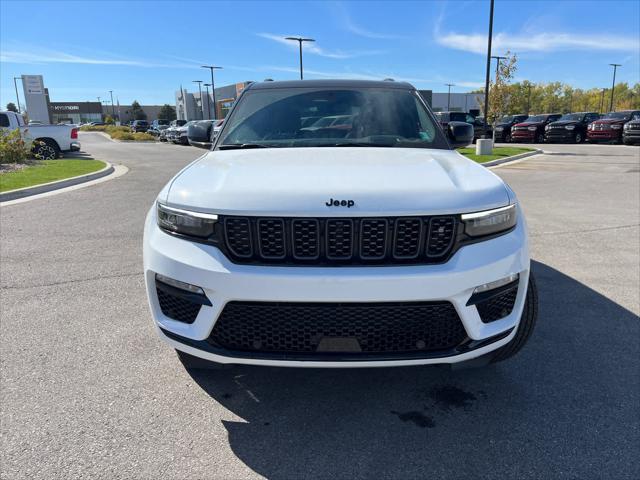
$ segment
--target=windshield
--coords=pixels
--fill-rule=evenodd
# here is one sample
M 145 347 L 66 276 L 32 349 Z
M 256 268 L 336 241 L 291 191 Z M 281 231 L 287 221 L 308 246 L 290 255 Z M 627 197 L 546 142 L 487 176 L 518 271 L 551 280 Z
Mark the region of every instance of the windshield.
M 584 114 L 565 114 L 558 120 L 561 121 L 580 121 L 584 118 Z
M 514 117 L 512 116 L 503 116 L 499 121 L 499 123 L 511 123 L 514 119 Z
M 413 91 L 393 88 L 332 89 L 322 88 L 251 89 L 243 95 L 223 128 L 221 139 L 216 148 L 245 147 L 312 147 L 335 146 L 371 146 L 427 148 L 449 148 L 448 144 L 436 126 L 429 113 Z
M 529 116 L 526 120 L 527 122 L 534 123 L 543 122 L 545 121 L 547 117 L 544 115 L 535 115 L 533 116 Z
M 625 120 L 629 120 L 631 116 L 632 115 L 628 112 L 611 112 L 606 114 L 600 119 L 612 119 L 621 120 L 619 119 Z

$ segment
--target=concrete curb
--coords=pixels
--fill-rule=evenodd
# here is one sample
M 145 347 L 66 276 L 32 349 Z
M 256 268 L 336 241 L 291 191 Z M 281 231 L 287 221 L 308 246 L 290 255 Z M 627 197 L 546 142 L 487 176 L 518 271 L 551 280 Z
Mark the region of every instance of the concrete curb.
M 542 153 L 545 153 L 540 149 L 536 149 L 530 152 L 526 152 L 516 155 L 512 156 L 494 160 L 480 164 L 488 168 L 495 167 L 514 162 L 519 161 L 525 158 Z
M 52 195 L 81 188 L 112 179 L 127 173 L 128 168 L 121 165 L 114 166 L 106 161 L 106 166 L 101 170 L 91 173 L 57 181 L 10 191 L 0 194 L 0 206 L 6 206 Z

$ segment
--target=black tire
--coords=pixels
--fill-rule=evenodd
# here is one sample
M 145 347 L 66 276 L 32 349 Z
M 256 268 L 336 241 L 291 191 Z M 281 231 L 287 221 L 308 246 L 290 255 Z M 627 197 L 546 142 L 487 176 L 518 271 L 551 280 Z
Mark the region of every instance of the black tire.
M 37 143 L 34 148 L 33 152 L 38 159 L 47 160 L 53 160 L 59 158 L 60 154 L 60 148 L 54 140 L 48 139 L 44 139 L 42 140 L 36 140 Z
M 583 142 L 584 141 L 584 137 L 582 133 L 580 132 L 576 132 L 574 136 L 574 143 L 579 144 Z
M 504 361 L 518 353 L 525 345 L 532 333 L 537 320 L 538 310 L 538 298 L 537 287 L 532 273 L 530 273 L 528 287 L 523 311 L 516 335 L 511 341 L 494 352 L 491 361 L 493 363 Z
M 176 349 L 177 356 L 180 361 L 187 370 L 224 370 L 229 368 L 229 365 L 223 364 L 218 363 L 206 360 L 186 353 Z
M 504 137 L 504 143 L 511 143 L 512 139 L 511 140 L 511 136 L 510 134 L 506 134 Z
M 545 143 L 545 139 L 544 134 L 541 133 L 537 133 L 535 137 L 535 143 Z

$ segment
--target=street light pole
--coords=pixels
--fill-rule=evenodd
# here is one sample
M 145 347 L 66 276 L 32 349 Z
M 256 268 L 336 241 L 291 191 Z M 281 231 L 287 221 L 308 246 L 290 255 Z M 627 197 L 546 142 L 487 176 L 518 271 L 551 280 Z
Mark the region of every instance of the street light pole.
M 531 85 L 532 84 L 528 83 L 528 87 L 527 106 L 527 116 L 530 112 L 530 108 L 531 92 Z
M 211 76 L 211 80 L 212 96 L 214 107 L 214 117 L 217 117 L 217 106 L 215 92 L 214 75 L 213 71 L 215 70 L 213 69 L 221 69 L 224 67 L 209 65 L 204 65 L 200 68 L 206 68 L 210 69 Z
M 206 90 L 207 106 L 207 110 L 209 119 L 211 119 L 211 113 L 209 97 L 209 89 L 208 87 L 212 85 L 208 83 L 205 83 L 204 85 Z
M 613 108 L 614 91 L 615 87 L 615 80 L 617 67 L 621 66 L 623 65 L 619 64 L 611 63 L 613 64 L 609 64 L 609 65 L 614 67 L 613 74 L 613 78 L 611 95 L 610 100 L 610 106 L 609 111 L 614 111 Z
M 489 24 L 488 41 L 487 54 L 486 69 L 485 88 L 484 92 L 485 94 L 484 109 L 485 131 L 482 137 L 486 138 L 486 134 L 488 118 L 489 92 L 489 81 L 491 58 L 492 33 L 493 27 L 494 0 L 490 0 L 490 9 Z
M 450 103 L 451 87 L 456 85 L 447 83 L 446 86 L 448 86 L 448 98 L 447 111 L 450 111 Z
M 115 117 L 115 109 L 113 99 L 113 92 L 111 89 L 109 92 L 110 94 L 112 110 L 112 117 Z
M 600 113 L 605 113 L 603 112 L 604 100 L 605 88 L 602 88 L 601 94 L 601 98 L 599 110 Z
M 203 82 L 204 81 L 197 80 L 195 81 L 191 81 L 194 83 L 198 83 L 199 89 L 200 100 L 201 106 L 201 117 L 204 118 L 204 106 L 202 98 L 202 93 L 201 86 Z
M 21 108 L 17 85 L 16 81 L 17 79 L 21 79 L 21 77 L 13 77 L 16 96 L 18 106 L 18 110 L 21 114 Z
M 286 41 L 287 40 L 297 41 L 299 44 L 299 54 L 300 76 L 300 80 L 303 80 L 303 71 L 302 50 L 302 46 L 303 42 L 315 42 L 315 40 L 310 38 L 298 37 L 285 37 Z

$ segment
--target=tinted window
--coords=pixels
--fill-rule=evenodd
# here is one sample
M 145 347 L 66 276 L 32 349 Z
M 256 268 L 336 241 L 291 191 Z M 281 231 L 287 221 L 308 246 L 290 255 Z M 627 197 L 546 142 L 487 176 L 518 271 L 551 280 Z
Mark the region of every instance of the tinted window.
M 9 119 L 7 114 L 0 114 L 0 127 L 8 127 L 10 126 Z
M 362 145 L 423 148 L 448 148 L 448 144 L 435 126 L 430 115 L 415 93 L 410 90 L 388 88 L 340 89 L 283 88 L 248 91 L 243 95 L 225 126 L 218 146 L 229 145 L 257 144 L 264 147 L 301 147 Z M 315 117 L 313 123 L 309 126 L 309 117 Z

